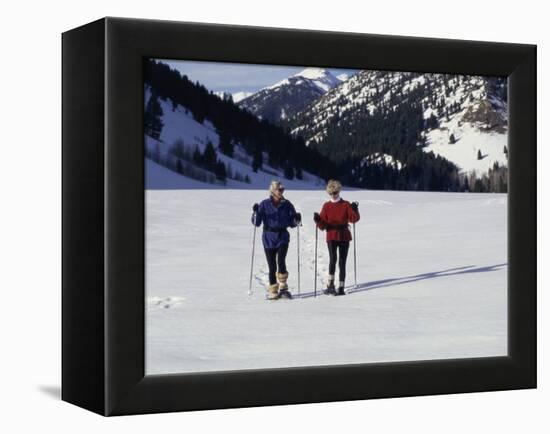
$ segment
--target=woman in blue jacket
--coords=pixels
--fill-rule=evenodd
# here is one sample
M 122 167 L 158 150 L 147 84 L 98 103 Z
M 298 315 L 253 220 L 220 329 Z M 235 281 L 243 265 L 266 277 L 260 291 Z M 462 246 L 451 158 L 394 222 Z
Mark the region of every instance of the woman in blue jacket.
M 290 238 L 287 227 L 296 227 L 301 221 L 301 214 L 297 213 L 292 203 L 284 198 L 283 194 L 285 189 L 280 181 L 272 181 L 269 189 L 270 197 L 262 201 L 259 205 L 256 202 L 253 207 L 252 223 L 257 226 L 263 225 L 263 229 L 262 240 L 269 270 L 269 278 L 268 299 L 275 299 L 283 297 L 291 298 L 287 283 L 288 273 L 286 266 L 286 259 Z

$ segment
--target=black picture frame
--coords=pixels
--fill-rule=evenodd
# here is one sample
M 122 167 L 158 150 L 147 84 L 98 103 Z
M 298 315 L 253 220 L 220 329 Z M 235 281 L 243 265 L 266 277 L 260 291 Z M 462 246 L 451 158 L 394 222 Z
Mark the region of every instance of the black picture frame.
M 62 34 L 62 118 L 63 257 L 62 262 L 62 399 L 103 415 L 114 415 L 422 395 L 532 388 L 536 387 L 536 45 L 420 38 L 114 18 L 105 18 Z M 190 374 L 145 376 L 144 361 L 145 340 L 144 249 L 143 61 L 144 57 L 268 64 L 343 67 L 348 68 L 502 76 L 509 80 L 508 333 L 508 356 L 500 357 L 257 370 Z

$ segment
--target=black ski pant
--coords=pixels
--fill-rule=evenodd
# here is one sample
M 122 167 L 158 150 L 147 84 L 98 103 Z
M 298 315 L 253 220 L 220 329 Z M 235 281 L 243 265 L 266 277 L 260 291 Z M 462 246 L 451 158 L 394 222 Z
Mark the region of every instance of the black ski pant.
M 276 272 L 283 273 L 287 273 L 286 264 L 286 257 L 288 250 L 289 244 L 284 244 L 276 248 L 272 249 L 264 248 L 269 270 L 269 279 L 270 285 L 277 283 Z
M 339 281 L 344 283 L 346 275 L 346 262 L 349 249 L 350 241 L 327 241 L 327 243 L 329 254 L 329 274 L 334 276 L 336 267 L 336 263 L 338 260 L 339 274 Z

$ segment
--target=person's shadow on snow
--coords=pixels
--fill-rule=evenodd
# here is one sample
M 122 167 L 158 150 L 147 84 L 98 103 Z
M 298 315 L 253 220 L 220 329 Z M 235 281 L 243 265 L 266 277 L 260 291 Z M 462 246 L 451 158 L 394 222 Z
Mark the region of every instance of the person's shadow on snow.
M 471 265 L 443 270 L 396 278 L 392 278 L 362 283 L 348 289 L 346 294 L 350 294 L 381 288 L 406 284 L 422 280 L 464 274 L 496 271 L 508 265 L 506 263 L 502 263 L 489 266 L 478 267 Z M 315 296 L 314 292 L 308 292 L 294 295 L 294 298 L 307 298 Z M 324 295 L 321 289 L 317 291 L 317 295 Z

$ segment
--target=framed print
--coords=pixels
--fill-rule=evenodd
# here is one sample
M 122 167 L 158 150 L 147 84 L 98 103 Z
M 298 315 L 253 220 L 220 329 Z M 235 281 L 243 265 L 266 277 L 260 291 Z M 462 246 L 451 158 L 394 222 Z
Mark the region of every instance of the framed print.
M 63 33 L 63 399 L 104 415 L 113 415 L 527 388 L 536 387 L 536 47 L 527 45 L 108 18 Z

